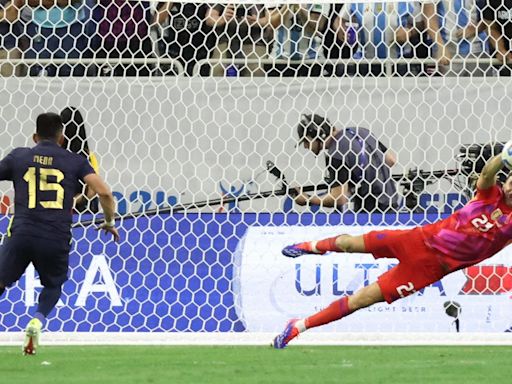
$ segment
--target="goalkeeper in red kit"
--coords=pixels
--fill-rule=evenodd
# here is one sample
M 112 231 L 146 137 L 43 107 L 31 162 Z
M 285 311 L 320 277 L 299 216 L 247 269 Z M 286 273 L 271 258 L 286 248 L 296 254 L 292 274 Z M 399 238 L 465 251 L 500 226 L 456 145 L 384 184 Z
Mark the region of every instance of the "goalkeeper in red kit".
M 480 174 L 476 185 L 477 189 L 475 197 L 462 208 L 446 218 L 435 223 L 406 230 L 384 230 L 372 231 L 360 236 L 342 235 L 317 241 L 310 241 L 285 247 L 282 251 L 283 255 L 294 258 L 308 254 L 324 254 L 328 252 L 353 253 L 370 253 L 376 258 L 395 258 L 399 260 L 398 265 L 381 275 L 376 282 L 362 288 L 350 296 L 346 296 L 333 302 L 326 308 L 304 319 L 293 319 L 288 322 L 284 331 L 273 339 L 273 347 L 279 349 L 286 347 L 289 342 L 308 329 L 320 326 L 345 317 L 358 310 L 383 301 L 389 303 L 412 294 L 456 271 L 478 263 L 493 256 L 512 241 L 512 172 L 502 186 L 497 184 L 497 175 L 509 160 L 512 142 L 505 144 L 503 152 L 488 161 Z

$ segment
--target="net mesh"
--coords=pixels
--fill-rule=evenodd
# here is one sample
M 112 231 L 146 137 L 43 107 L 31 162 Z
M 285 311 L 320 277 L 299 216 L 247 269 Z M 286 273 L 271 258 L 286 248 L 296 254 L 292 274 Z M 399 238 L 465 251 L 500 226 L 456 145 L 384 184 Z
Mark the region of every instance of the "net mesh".
M 509 17 L 508 2 L 451 1 L 326 4 L 222 4 L 121 1 L 74 1 L 69 5 L 0 0 L 0 122 L 0 155 L 5 156 L 13 147 L 30 145 L 36 115 L 47 110 L 62 113 L 68 150 L 86 155 L 112 188 L 117 204 L 122 240 L 118 245 L 106 241 L 90 224 L 101 219 L 97 199 L 91 196 L 76 206 L 69 280 L 64 286 L 63 298 L 46 326 L 49 331 L 163 332 L 167 331 L 276 332 L 288 318 L 305 316 L 375 280 L 377 276 L 396 264 L 396 260 L 376 261 L 369 255 L 346 255 L 290 261 L 279 254 L 283 245 L 343 233 L 360 234 L 375 228 L 400 228 L 433 222 L 445 217 L 474 197 L 474 182 L 484 163 L 510 139 Z M 482 264 L 458 272 L 391 306 L 378 305 L 323 329 L 340 332 L 455 332 L 454 316 L 465 332 L 502 332 L 509 329 L 510 259 L 506 250 Z M 10 288 L 0 303 L 3 331 L 21 331 L 33 312 L 40 283 L 31 268 L 18 284 Z M 12 185 L 1 183 L 0 226 L 4 233 L 14 209 Z M 318 155 L 305 137 L 326 139 L 322 135 L 343 138 L 329 141 Z M 316 197 L 308 203 L 296 197 L 302 190 Z

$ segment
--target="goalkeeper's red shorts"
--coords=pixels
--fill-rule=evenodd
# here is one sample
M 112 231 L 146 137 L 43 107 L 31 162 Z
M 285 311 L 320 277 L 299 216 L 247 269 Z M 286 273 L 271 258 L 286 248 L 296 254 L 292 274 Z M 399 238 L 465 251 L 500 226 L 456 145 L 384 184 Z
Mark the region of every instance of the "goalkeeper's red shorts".
M 388 230 L 372 231 L 364 235 L 364 240 L 366 252 L 372 253 L 375 258 L 395 258 L 399 260 L 399 264 L 378 277 L 378 282 L 386 302 L 391 303 L 396 300 L 407 296 L 439 280 L 446 275 L 446 270 L 441 266 L 440 257 L 436 252 L 425 245 L 419 228 L 404 230 Z

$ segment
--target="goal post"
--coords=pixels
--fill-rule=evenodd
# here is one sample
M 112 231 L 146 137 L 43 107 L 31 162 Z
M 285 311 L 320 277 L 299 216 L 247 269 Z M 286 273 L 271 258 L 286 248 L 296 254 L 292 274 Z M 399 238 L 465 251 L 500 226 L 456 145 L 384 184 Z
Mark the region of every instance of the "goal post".
M 339 58 L 327 57 L 324 45 L 329 28 L 343 10 L 318 1 L 309 7 L 283 10 L 281 23 L 266 30 L 264 56 L 247 59 L 239 45 L 238 55 L 215 57 L 213 51 L 227 41 L 216 42 L 208 57 L 170 57 L 170 51 L 149 50 L 141 57 L 0 58 L 2 65 L 18 64 L 25 69 L 0 78 L 0 155 L 3 159 L 13 147 L 30 146 L 37 114 L 48 111 L 60 113 L 67 108 L 76 111 L 66 123 L 86 131 L 68 139 L 81 139 L 97 160 L 100 174 L 111 187 L 116 200 L 121 243 L 112 243 L 95 230 L 94 223 L 103 219 L 93 204 L 75 210 L 68 282 L 64 284 L 62 297 L 45 326 L 44 343 L 267 344 L 289 318 L 304 317 L 371 282 L 398 262 L 394 259 L 382 260 L 363 254 L 286 259 L 280 253 L 284 245 L 346 233 L 356 235 L 375 229 L 407 228 L 441 220 L 473 197 L 475 176 L 483 165 L 510 137 L 511 82 L 484 47 L 481 56 L 455 57 L 445 66 L 434 50 L 397 57 L 391 39 L 403 32 L 392 18 L 383 30 L 389 57 L 379 57 L 377 45 L 372 56 L 360 56 L 361 42 L 339 43 Z M 455 273 L 409 297 L 390 304 L 378 304 L 305 335 L 305 344 L 510 344 L 512 272 L 511 251 L 507 247 L 491 259 Z M 359 180 L 352 180 L 352 190 L 344 207 L 300 206 L 294 202 L 294 186 L 322 195 L 331 186 L 323 154 L 316 156 L 299 144 L 298 127 L 306 114 L 324 116 L 338 131 L 366 130 L 396 156 L 396 162 L 387 172 L 397 194 L 396 204 L 384 213 L 359 208 L 355 198 Z M 32 266 L 0 299 L 0 343 L 15 343 L 33 314 L 41 284 Z M 169 17 L 160 26 L 155 23 L 157 3 L 129 1 L 130 7 L 145 4 L 148 38 L 162 49 L 171 46 L 170 30 L 190 21 L 197 30 L 198 11 L 169 9 Z M 322 58 L 273 56 L 277 35 L 299 30 L 292 22 L 303 23 L 310 50 L 316 47 Z M 12 184 L 0 182 L 0 233 L 6 234 L 10 217 L 15 214 Z M 428 40 L 423 10 L 386 6 L 379 11 L 402 16 Z M 53 67 L 86 68 L 79 76 L 52 76 Z M 347 40 L 356 23 L 358 8 L 354 5 L 344 36 Z M 355 31 L 370 36 L 374 31 L 361 24 Z M 47 69 L 36 76 L 29 71 L 35 66 Z M 267 18 L 275 6 L 265 5 L 264 14 Z M 238 36 L 226 34 L 223 38 L 232 43 Z M 201 43 L 190 34 L 190 46 Z M 222 30 L 217 19 L 212 31 Z M 359 156 L 349 148 L 345 156 Z M 20 17 L 15 23 L 33 23 Z M 283 19 L 293 11 L 296 19 Z M 203 74 L 198 67 L 210 67 Z

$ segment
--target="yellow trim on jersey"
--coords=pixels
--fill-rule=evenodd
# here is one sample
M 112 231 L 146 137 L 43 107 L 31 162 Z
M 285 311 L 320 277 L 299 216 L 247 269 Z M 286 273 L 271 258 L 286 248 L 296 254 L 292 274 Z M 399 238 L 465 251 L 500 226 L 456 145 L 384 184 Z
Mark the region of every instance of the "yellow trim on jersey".
M 9 223 L 7 229 L 7 236 L 10 237 L 11 237 L 11 229 L 14 217 L 14 215 L 12 215 L 9 221 Z
M 92 167 L 96 173 L 97 174 L 99 174 L 99 163 L 94 153 L 92 152 L 90 152 L 89 155 L 89 161 Z

